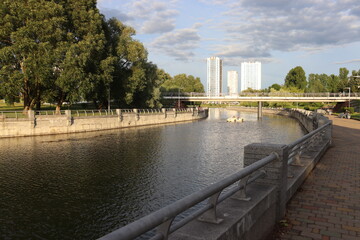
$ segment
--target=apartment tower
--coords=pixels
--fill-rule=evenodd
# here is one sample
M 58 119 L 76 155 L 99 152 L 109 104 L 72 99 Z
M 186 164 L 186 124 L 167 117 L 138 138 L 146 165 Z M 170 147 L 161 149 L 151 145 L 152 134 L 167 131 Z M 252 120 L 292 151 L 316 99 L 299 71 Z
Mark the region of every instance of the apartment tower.
M 239 91 L 238 90 L 238 72 L 236 71 L 228 71 L 227 74 L 227 79 L 228 95 L 231 96 L 238 96 Z
M 222 92 L 222 61 L 220 58 L 216 57 L 209 57 L 211 58 L 207 58 L 207 95 L 210 96 L 219 96 Z
M 257 62 L 245 62 L 241 63 L 241 91 L 243 91 L 249 88 L 256 90 L 260 90 L 261 88 L 261 62 L 255 61 Z

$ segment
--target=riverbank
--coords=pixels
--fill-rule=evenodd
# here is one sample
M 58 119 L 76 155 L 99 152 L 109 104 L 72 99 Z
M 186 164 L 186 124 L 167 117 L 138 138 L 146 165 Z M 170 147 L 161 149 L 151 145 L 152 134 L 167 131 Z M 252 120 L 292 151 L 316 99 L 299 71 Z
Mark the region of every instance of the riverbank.
M 57 115 L 42 115 L 37 114 L 33 111 L 28 111 L 27 117 L 21 118 L 7 118 L 5 114 L 0 117 L 0 138 L 45 135 L 74 133 L 105 130 L 123 128 L 174 123 L 197 120 L 205 118 L 208 116 L 208 109 L 189 108 L 187 109 L 171 109 L 145 110 L 136 109 L 126 110 L 116 109 L 116 111 L 98 115 L 93 111 L 84 112 L 84 114 L 80 114 L 74 115 L 71 110 L 66 110 L 63 114 Z

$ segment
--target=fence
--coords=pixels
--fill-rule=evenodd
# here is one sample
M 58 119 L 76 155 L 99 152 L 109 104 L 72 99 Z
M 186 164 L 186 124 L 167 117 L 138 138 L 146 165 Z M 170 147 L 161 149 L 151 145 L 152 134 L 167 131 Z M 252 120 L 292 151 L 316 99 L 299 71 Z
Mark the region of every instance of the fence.
M 180 113 L 191 112 L 194 110 L 191 108 L 182 108 L 178 109 L 170 108 L 162 109 L 120 109 L 120 113 L 128 114 L 135 113 L 143 115 L 150 114 L 161 114 L 167 112 L 175 112 Z M 116 109 L 111 109 L 110 111 L 105 109 L 106 110 L 71 110 L 71 115 L 74 117 L 81 117 L 102 116 L 112 116 L 117 115 Z M 0 117 L 4 119 L 8 118 L 13 119 L 23 119 L 28 118 L 28 113 L 25 111 L 0 111 Z M 46 110 L 38 111 L 38 110 L 34 112 L 36 116 L 57 116 L 66 115 L 65 110 L 58 111 L 52 110 Z
M 331 135 L 332 123 L 329 121 L 325 124 L 292 143 L 287 145 L 273 146 L 263 146 L 264 144 L 253 145 L 246 149 L 245 158 L 248 154 L 249 159 L 243 159 L 250 164 L 238 172 L 198 192 L 192 194 L 147 216 L 142 218 L 100 238 L 102 240 L 129 239 L 133 239 L 142 235 L 152 230 L 156 229 L 156 234 L 150 239 L 168 239 L 169 235 L 190 222 L 195 219 L 206 222 L 217 223 L 221 221 L 217 214 L 217 210 L 220 203 L 232 196 L 242 200 L 250 200 L 246 191 L 247 187 L 265 177 L 267 183 L 274 183 L 278 189 L 277 210 L 277 219 L 281 218 L 284 214 L 286 201 L 290 198 L 288 192 L 290 188 L 287 179 L 289 177 L 295 177 L 291 170 L 296 166 L 301 166 L 301 158 L 310 151 L 324 152 L 331 142 Z M 183 219 L 173 224 L 174 219 L 180 214 L 188 210 L 194 206 L 202 203 L 206 199 L 208 204 Z M 302 112 L 310 122 L 314 121 L 313 115 L 306 112 Z M 259 160 L 258 157 L 262 154 L 268 155 Z M 305 176 L 297 176 L 299 179 Z M 290 175 L 292 176 L 288 176 L 288 168 Z M 230 187 L 226 192 L 223 191 Z

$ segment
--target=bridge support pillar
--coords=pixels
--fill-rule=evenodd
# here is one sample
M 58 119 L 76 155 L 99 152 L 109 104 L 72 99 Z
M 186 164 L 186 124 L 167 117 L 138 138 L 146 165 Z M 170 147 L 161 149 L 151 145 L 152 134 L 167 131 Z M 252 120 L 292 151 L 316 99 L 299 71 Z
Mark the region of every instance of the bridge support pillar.
M 257 115 L 258 119 L 262 118 L 262 102 L 258 102 L 258 114 Z

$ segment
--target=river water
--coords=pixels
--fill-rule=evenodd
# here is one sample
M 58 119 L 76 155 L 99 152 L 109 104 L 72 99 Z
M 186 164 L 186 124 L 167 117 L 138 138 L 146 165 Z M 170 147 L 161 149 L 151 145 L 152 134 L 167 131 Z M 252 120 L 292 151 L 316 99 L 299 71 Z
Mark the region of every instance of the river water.
M 205 120 L 185 123 L 79 134 L 0 139 L 0 239 L 95 239 L 119 227 L 205 187 L 241 169 L 244 145 L 255 142 L 289 143 L 302 136 L 304 132 L 295 120 L 279 116 L 265 115 L 262 120 L 257 120 L 256 114 L 218 109 L 210 109 L 209 117 Z M 244 123 L 226 123 L 226 118 L 236 115 L 245 119 Z

